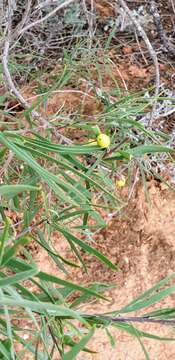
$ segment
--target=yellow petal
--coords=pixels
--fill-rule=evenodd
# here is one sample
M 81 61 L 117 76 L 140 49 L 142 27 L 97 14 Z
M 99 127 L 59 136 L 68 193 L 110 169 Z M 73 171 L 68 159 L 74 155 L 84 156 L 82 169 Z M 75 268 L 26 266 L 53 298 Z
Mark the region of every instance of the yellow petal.
M 97 144 L 102 148 L 108 148 L 110 144 L 110 137 L 108 135 L 101 133 L 101 134 L 97 136 Z
M 116 181 L 116 186 L 120 188 L 124 187 L 126 183 L 126 178 L 125 177 L 121 177 L 120 179 Z

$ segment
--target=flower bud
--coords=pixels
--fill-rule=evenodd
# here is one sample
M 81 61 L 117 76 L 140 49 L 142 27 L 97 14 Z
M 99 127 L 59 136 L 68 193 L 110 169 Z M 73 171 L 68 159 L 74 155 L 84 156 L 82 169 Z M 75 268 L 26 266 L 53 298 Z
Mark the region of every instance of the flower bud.
M 98 135 L 97 138 L 97 144 L 102 148 L 108 148 L 110 144 L 110 137 L 107 135 L 102 133 Z

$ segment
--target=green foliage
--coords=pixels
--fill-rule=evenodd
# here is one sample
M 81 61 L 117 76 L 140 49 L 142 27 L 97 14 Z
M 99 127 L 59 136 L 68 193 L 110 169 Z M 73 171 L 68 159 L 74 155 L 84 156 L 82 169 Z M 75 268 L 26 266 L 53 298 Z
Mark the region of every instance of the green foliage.
M 143 94 L 123 95 L 114 80 L 114 88 L 107 93 L 103 90 L 97 93 L 95 82 L 91 79 L 87 64 L 85 70 L 82 53 L 79 61 L 65 53 L 63 72 L 54 76 L 52 85 L 47 85 L 39 79 L 41 73 L 35 74 L 38 85 L 36 92 L 40 100 L 24 113 L 31 130 L 27 132 L 16 115 L 15 122 L 3 123 L 4 129 L 0 134 L 0 165 L 3 170 L 0 188 L 0 336 L 0 359 L 22 359 L 25 353 L 29 353 L 35 359 L 42 360 L 51 359 L 56 356 L 64 360 L 75 359 L 79 351 L 94 352 L 92 348 L 86 348 L 87 344 L 99 327 L 104 329 L 112 345 L 116 345 L 110 331 L 111 325 L 137 338 L 148 360 L 149 356 L 142 342 L 143 337 L 162 341 L 175 339 L 167 338 L 142 331 L 129 322 L 121 323 L 119 315 L 137 311 L 143 311 L 175 291 L 175 286 L 171 282 L 175 275 L 170 276 L 160 282 L 133 301 L 112 313 L 101 315 L 84 314 L 80 306 L 93 299 L 108 301 L 104 293 L 112 286 L 103 284 L 80 285 L 44 271 L 40 271 L 30 252 L 28 245 L 33 241 L 42 247 L 60 271 L 67 275 L 75 267 L 82 267 L 87 272 L 87 265 L 82 254 L 86 253 L 105 265 L 107 270 L 117 271 L 117 264 L 113 264 L 106 256 L 97 250 L 92 240 L 93 232 L 106 227 L 104 219 L 100 214 L 99 209 L 119 211 L 125 205 L 117 193 L 114 177 L 123 170 L 132 175 L 132 167 L 137 166 L 145 182 L 146 175 L 155 173 L 151 163 L 152 159 L 159 162 L 173 161 L 174 149 L 169 145 L 170 136 L 145 128 L 135 117 L 143 115 L 153 100 L 146 100 Z M 39 125 L 33 121 L 31 114 L 32 109 L 46 103 L 53 92 L 75 82 L 76 74 L 82 74 L 90 81 L 95 93 L 97 101 L 103 101 L 104 107 L 102 112 L 95 116 L 84 116 L 78 106 L 75 114 L 70 118 L 63 113 L 55 114 L 49 118 L 50 126 L 39 133 Z M 55 116 L 54 126 L 65 127 L 66 130 L 77 130 L 87 132 L 81 143 L 63 144 L 58 142 L 53 131 L 52 120 Z M 54 232 L 64 236 L 75 259 L 70 261 L 54 248 L 52 240 Z M 111 137 L 110 149 L 105 150 L 96 145 L 87 145 L 89 138 L 98 134 L 99 127 Z M 175 309 L 168 308 L 141 314 L 144 318 L 166 320 L 175 320 Z M 86 59 L 92 62 L 98 73 L 99 83 L 103 82 L 95 55 Z M 118 97 L 114 103 L 110 104 L 110 96 L 115 93 Z M 23 339 L 23 325 L 29 324 L 25 331 L 28 340 Z M 105 66 L 109 68 L 109 60 L 104 53 Z M 13 154 L 11 164 L 7 166 L 9 153 Z M 0 97 L 0 104 L 4 103 L 8 96 Z M 21 345 L 21 350 L 16 351 L 17 342 Z M 18 219 L 14 227 L 13 216 Z M 3 115 L 9 116 L 8 111 L 4 110 Z M 74 11 L 71 15 L 71 20 L 74 21 Z M 80 50 L 77 46 L 76 50 L 79 56 Z M 18 318 L 18 325 L 13 325 Z M 68 12 L 65 21 L 70 17 Z M 15 66 L 11 66 L 13 74 Z M 118 317 L 118 321 L 111 318 Z M 13 126 L 17 123 L 15 131 Z

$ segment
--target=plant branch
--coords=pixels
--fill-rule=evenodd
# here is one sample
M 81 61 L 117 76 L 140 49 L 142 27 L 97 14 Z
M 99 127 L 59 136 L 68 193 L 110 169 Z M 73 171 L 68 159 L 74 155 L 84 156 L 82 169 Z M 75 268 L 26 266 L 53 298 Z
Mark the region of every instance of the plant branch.
M 153 18 L 154 22 L 157 32 L 158 35 L 165 48 L 171 55 L 175 56 L 175 46 L 171 43 L 169 39 L 165 33 L 161 20 L 161 19 L 156 2 L 153 0 L 151 0 L 150 3 L 150 12 Z
M 27 21 L 30 11 L 32 3 L 32 0 L 28 0 L 27 3 L 26 8 L 23 15 L 21 20 L 19 24 L 17 26 L 14 33 L 13 34 L 13 38 L 19 37 L 18 36 L 18 35 L 23 27 Z
M 128 323 L 132 322 L 143 323 L 148 323 L 166 325 L 175 326 L 175 320 L 156 319 L 149 317 L 144 316 L 132 317 L 119 317 L 121 316 L 116 317 L 112 317 L 100 315 L 85 315 L 82 317 L 87 318 L 95 318 L 99 320 L 102 320 L 110 322 L 119 323 Z
M 156 53 L 152 46 L 152 45 L 146 33 L 142 27 L 137 19 L 133 15 L 124 0 L 115 0 L 116 2 L 120 4 L 120 5 L 126 13 L 132 22 L 134 26 L 138 32 L 142 37 L 148 49 L 150 55 L 154 64 L 155 68 L 155 95 L 154 93 L 155 99 L 156 99 L 159 93 L 160 81 L 159 65 Z M 153 122 L 154 114 L 156 106 L 156 102 L 155 102 L 152 110 L 149 122 L 149 126 L 151 127 Z
M 19 36 L 23 34 L 28 30 L 37 25 L 43 22 L 55 14 L 60 10 L 74 2 L 76 0 L 68 0 L 58 6 L 43 17 L 27 25 L 22 29 L 20 30 L 18 34 Z
M 11 76 L 8 65 L 9 59 L 9 55 L 10 45 L 12 41 L 13 40 L 14 40 L 13 34 L 15 34 L 15 30 L 12 34 L 12 16 L 10 4 L 10 0 L 8 4 L 9 5 L 8 18 L 8 24 L 7 33 L 4 40 L 4 46 L 2 58 L 2 62 L 4 78 L 6 83 L 6 85 L 10 91 L 19 101 L 24 108 L 30 110 L 30 113 L 33 118 L 39 121 L 43 128 L 44 129 L 48 128 L 52 128 L 54 135 L 64 141 L 65 144 L 70 144 L 70 140 L 58 132 L 56 130 L 53 126 L 51 126 L 47 118 L 43 117 L 42 114 L 35 110 L 31 110 L 31 106 L 30 105 L 17 88 L 14 83 Z M 29 11 L 30 0 L 29 0 L 28 5 L 26 9 L 25 14 L 20 24 L 20 30 L 22 25 L 27 18 Z M 53 10 L 57 11 L 67 4 L 74 1 L 75 0 L 69 0 Z M 16 32 L 16 35 L 19 35 L 25 28 L 23 28 L 23 29 Z M 49 16 L 53 15 L 53 11 L 47 15 L 49 15 Z M 30 25 L 34 26 L 35 24 L 34 23 L 30 24 Z M 43 22 L 46 17 L 42 18 Z
M 24 108 L 29 109 L 30 109 L 30 105 L 28 103 L 21 94 L 19 90 L 16 87 L 12 79 L 8 66 L 9 51 L 10 45 L 10 37 L 8 36 L 5 40 L 4 45 L 4 49 L 2 59 L 3 70 L 5 81 L 6 79 L 6 84 L 10 91 L 19 101 Z M 41 116 L 41 114 L 34 110 L 32 110 L 31 113 L 32 117 L 33 117 L 39 120 L 45 128 L 50 127 L 49 123 L 46 119 Z
M 43 223 L 47 223 L 45 222 L 49 223 L 48 219 L 43 219 L 39 221 L 33 225 L 28 226 L 28 227 L 21 232 L 16 235 L 14 239 L 13 237 L 11 238 L 7 241 L 7 245 L 11 245 L 11 243 L 16 241 L 20 238 L 26 235 L 31 233 L 35 228 L 43 224 Z

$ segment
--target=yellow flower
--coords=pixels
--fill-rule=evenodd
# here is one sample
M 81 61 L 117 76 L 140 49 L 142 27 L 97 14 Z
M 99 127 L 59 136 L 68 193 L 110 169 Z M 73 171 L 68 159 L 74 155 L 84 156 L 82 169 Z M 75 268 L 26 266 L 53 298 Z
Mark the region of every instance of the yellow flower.
M 102 148 L 108 148 L 110 144 L 110 137 L 107 135 L 102 133 L 98 135 L 97 138 L 97 144 Z
M 116 180 L 116 186 L 120 188 L 124 187 L 126 183 L 126 179 L 123 175 L 119 180 Z

